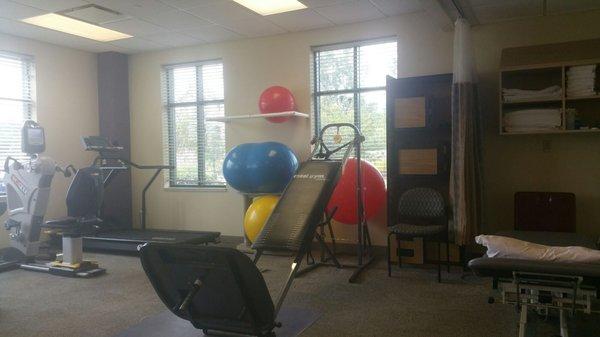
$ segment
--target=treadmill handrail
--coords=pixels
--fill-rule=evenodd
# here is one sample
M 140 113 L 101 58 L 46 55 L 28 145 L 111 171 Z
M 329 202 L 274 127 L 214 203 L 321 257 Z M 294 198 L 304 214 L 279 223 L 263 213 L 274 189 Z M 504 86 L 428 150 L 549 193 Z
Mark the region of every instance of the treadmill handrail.
M 103 156 L 102 153 L 94 159 L 93 164 L 95 166 L 102 170 L 108 170 L 109 172 L 104 181 L 104 186 L 106 187 L 114 177 L 118 171 L 127 169 L 131 167 L 142 170 L 155 170 L 149 181 L 147 182 L 142 191 L 142 203 L 140 211 L 140 225 L 142 230 L 146 229 L 146 195 L 148 190 L 161 172 L 166 169 L 174 169 L 174 165 L 141 165 L 127 159 L 119 157 L 107 157 Z M 102 166 L 102 160 L 114 160 L 126 164 L 121 167 L 109 166 Z

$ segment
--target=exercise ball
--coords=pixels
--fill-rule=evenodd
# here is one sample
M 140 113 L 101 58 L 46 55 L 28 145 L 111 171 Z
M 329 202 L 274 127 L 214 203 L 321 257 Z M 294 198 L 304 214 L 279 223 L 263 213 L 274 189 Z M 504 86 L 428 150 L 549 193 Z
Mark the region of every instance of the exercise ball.
M 262 114 L 290 111 L 296 111 L 296 106 L 295 99 L 291 92 L 287 88 L 280 86 L 271 86 L 262 93 L 259 98 L 259 109 Z M 269 122 L 280 123 L 287 121 L 290 117 L 272 117 L 267 119 Z
M 245 193 L 279 193 L 283 191 L 294 175 L 298 167 L 298 161 L 292 150 L 284 144 L 276 142 L 266 142 L 262 143 L 247 143 L 236 146 L 227 154 L 223 164 L 223 173 L 225 179 L 230 186 L 239 191 Z
M 274 209 L 279 199 L 278 196 L 271 195 L 255 197 L 252 203 L 247 210 L 245 215 L 243 224 L 245 233 L 250 242 L 254 242 L 256 238 L 261 231 L 264 225 Z
M 356 158 L 349 158 L 345 164 L 343 172 L 330 200 L 327 207 L 329 213 L 336 205 L 338 208 L 333 218 L 337 221 L 347 224 L 357 224 L 358 220 L 357 213 L 357 195 L 356 191 L 357 187 L 356 183 L 357 174 L 356 170 L 357 166 L 357 162 Z M 370 219 L 378 213 L 386 201 L 386 191 L 385 182 L 380 172 L 369 162 L 361 160 L 362 194 L 364 205 L 365 220 Z

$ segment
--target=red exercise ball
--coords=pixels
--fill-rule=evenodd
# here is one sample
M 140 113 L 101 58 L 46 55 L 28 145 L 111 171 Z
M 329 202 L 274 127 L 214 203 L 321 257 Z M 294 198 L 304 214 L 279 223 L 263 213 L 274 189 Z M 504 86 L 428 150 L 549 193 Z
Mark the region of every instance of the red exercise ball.
M 336 205 L 338 208 L 333 218 L 337 221 L 347 224 L 357 224 L 358 220 L 357 214 L 356 179 L 357 175 L 356 170 L 356 158 L 349 158 L 346 163 L 341 177 L 335 189 L 327 207 L 329 213 Z M 378 213 L 386 201 L 386 191 L 385 182 L 380 172 L 369 162 L 361 160 L 361 169 L 363 193 L 364 211 L 366 220 L 370 219 Z
M 259 101 L 259 109 L 262 114 L 266 114 L 279 112 L 294 111 L 296 110 L 296 105 L 294 97 L 290 91 L 286 88 L 281 86 L 271 86 L 264 91 L 260 96 Z M 267 118 L 268 121 L 275 123 L 281 123 L 287 121 L 290 117 L 273 117 L 271 118 Z

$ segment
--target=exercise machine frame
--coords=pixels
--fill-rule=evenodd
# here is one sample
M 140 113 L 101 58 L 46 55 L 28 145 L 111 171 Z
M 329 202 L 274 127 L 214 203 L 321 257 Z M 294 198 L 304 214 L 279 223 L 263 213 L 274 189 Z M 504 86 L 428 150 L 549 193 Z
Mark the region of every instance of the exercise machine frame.
M 133 168 L 141 170 L 153 170 L 151 178 L 147 181 L 142 190 L 140 216 L 140 229 L 130 228 L 111 228 L 105 223 L 99 231 L 93 235 L 84 237 L 84 248 L 105 250 L 119 252 L 137 253 L 141 245 L 148 242 L 169 242 L 173 243 L 187 241 L 202 244 L 207 244 L 211 242 L 219 242 L 220 232 L 202 232 L 178 230 L 147 229 L 147 192 L 163 170 L 175 169 L 172 165 L 141 165 L 117 155 L 124 147 L 111 145 L 106 138 L 97 136 L 81 137 L 85 151 L 94 151 L 100 154 L 94 158 L 92 165 L 103 171 L 103 184 L 106 189 L 119 172 Z

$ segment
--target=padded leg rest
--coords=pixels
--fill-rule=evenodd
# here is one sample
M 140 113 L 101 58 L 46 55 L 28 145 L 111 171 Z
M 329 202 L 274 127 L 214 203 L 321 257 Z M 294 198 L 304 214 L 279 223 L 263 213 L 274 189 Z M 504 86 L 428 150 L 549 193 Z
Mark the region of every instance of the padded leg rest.
M 165 244 L 151 243 L 143 246 L 140 251 L 142 265 L 156 292 L 167 307 L 176 315 L 191 322 L 198 329 L 238 333 L 259 336 L 268 335 L 275 327 L 274 306 L 266 285 L 261 273 L 247 256 L 235 249 L 211 246 L 202 246 L 187 244 Z

